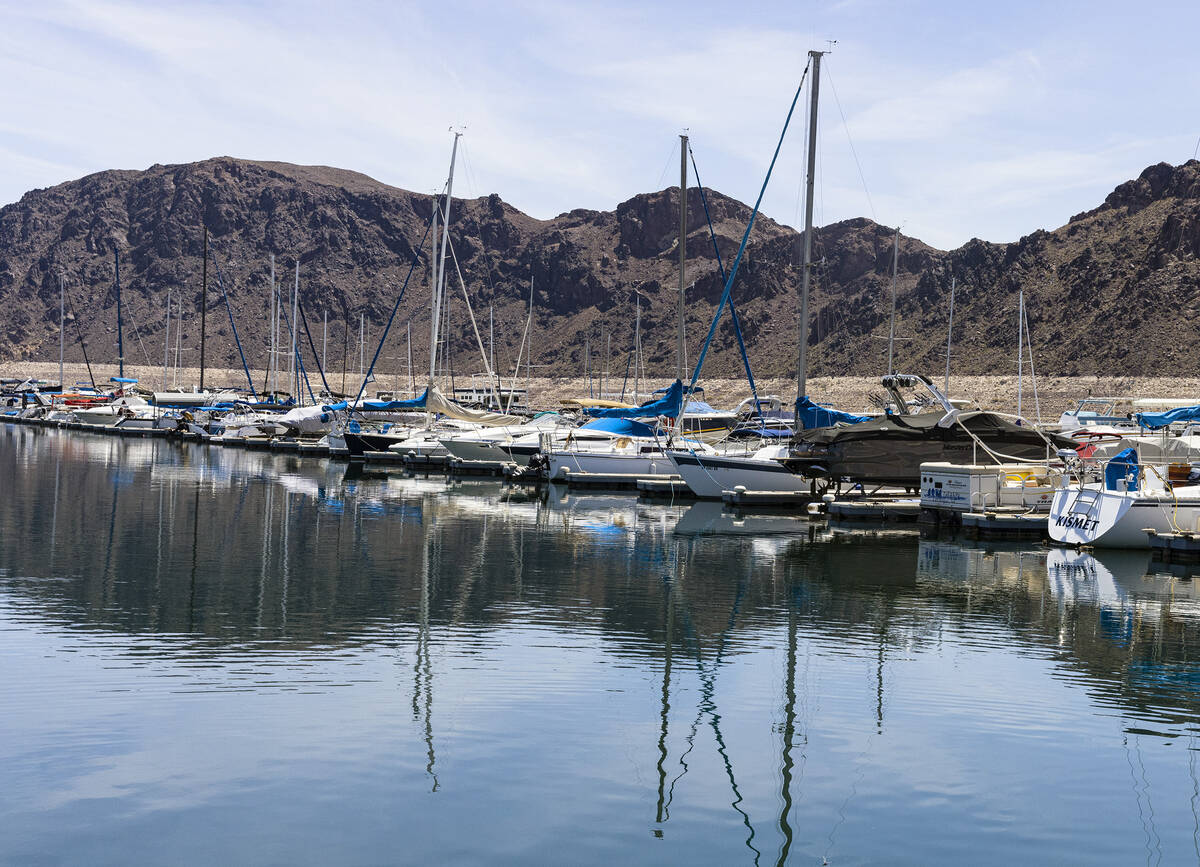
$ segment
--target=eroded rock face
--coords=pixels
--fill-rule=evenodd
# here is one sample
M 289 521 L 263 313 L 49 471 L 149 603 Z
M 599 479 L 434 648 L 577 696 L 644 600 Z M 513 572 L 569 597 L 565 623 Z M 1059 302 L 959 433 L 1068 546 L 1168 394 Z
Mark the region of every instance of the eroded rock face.
M 315 346 L 333 372 L 357 369 L 359 315 L 365 316 L 369 357 L 405 281 L 393 331 L 380 357 L 384 372 L 406 370 L 409 323 L 415 367 L 427 366 L 430 290 L 430 199 L 345 170 L 221 158 L 191 164 L 101 173 L 27 195 L 0 211 L 0 352 L 20 358 L 49 358 L 58 352 L 58 277 L 67 279 L 69 352 L 80 357 L 74 315 L 94 361 L 116 361 L 112 251 L 121 251 L 127 359 L 161 364 L 167 293 L 183 305 L 182 361 L 195 363 L 199 337 L 203 226 L 210 230 L 208 360 L 219 367 L 238 364 L 221 286 L 225 291 L 251 366 L 264 367 L 268 344 L 270 254 L 275 254 L 277 280 L 290 288 L 299 260 L 301 301 Z M 1119 187 L 1099 206 L 1051 233 L 1041 229 L 1007 246 L 974 240 L 948 253 L 901 236 L 898 280 L 899 366 L 915 370 L 942 369 L 950 280 L 957 278 L 955 370 L 965 373 L 1008 372 L 1016 347 L 1016 294 L 1024 288 L 1039 371 L 1058 374 L 1200 372 L 1189 347 L 1200 294 L 1200 162 L 1156 165 Z M 609 213 L 579 209 L 542 222 L 520 213 L 494 195 L 453 204 L 450 239 L 485 342 L 492 307 L 498 365 L 510 369 L 521 338 L 532 281 L 534 365 L 541 375 L 581 373 L 585 339 L 590 334 L 593 366 L 601 366 L 606 349 L 615 375 L 624 369 L 632 341 L 635 293 L 641 296 L 643 352 L 655 375 L 674 371 L 679 193 L 669 189 L 633 197 Z M 811 358 L 814 374 L 876 374 L 885 364 L 894 230 L 860 217 L 814 230 Z M 762 375 L 789 375 L 794 367 L 802 238 L 796 232 L 760 215 L 736 278 L 734 297 L 753 361 Z M 693 359 L 724 288 L 698 189 L 688 194 L 687 293 L 689 354 Z M 447 276 L 452 364 L 460 374 L 482 368 L 453 261 Z M 751 210 L 740 202 L 706 190 L 718 250 L 727 268 L 736 254 Z M 730 327 L 719 328 L 706 372 L 734 376 L 741 367 Z M 306 334 L 301 331 L 307 366 L 314 367 Z

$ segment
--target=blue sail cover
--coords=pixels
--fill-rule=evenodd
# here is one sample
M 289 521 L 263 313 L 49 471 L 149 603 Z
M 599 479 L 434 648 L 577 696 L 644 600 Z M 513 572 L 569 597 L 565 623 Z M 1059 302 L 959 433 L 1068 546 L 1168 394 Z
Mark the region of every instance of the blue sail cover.
M 1127 448 L 1116 455 L 1109 461 L 1105 468 L 1105 489 L 1113 491 L 1123 490 L 1118 483 L 1121 479 L 1127 479 L 1125 490 L 1136 490 L 1138 479 L 1138 457 L 1135 448 Z
M 385 411 L 419 409 L 425 408 L 429 391 L 428 386 L 424 393 L 417 398 L 407 400 L 377 401 L 363 401 L 362 408 L 369 411 Z
M 595 430 L 624 436 L 639 437 L 651 437 L 655 435 L 654 430 L 646 424 L 628 419 L 611 419 L 606 418 L 590 421 L 580 426 L 579 430 Z
M 1156 413 L 1143 412 L 1135 414 L 1135 418 L 1140 426 L 1152 429 L 1157 429 L 1166 427 L 1175 422 L 1181 422 L 1200 421 L 1200 405 L 1195 406 L 1179 407 L 1164 412 Z
M 870 416 L 857 415 L 833 409 L 817 404 L 807 395 L 795 402 L 801 428 L 807 430 L 830 427 L 840 423 L 847 424 L 854 424 L 870 420 Z
M 677 379 L 667 390 L 665 395 L 661 398 L 632 408 L 613 408 L 609 409 L 585 408 L 584 413 L 596 418 L 645 418 L 661 416 L 674 417 L 678 416 L 682 405 L 683 385 L 681 381 Z

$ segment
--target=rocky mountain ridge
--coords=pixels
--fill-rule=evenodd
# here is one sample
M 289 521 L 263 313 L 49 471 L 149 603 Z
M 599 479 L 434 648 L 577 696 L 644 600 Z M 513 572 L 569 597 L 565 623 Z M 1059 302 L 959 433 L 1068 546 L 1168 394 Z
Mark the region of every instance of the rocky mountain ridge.
M 387 374 L 407 370 L 409 333 L 415 370 L 428 369 L 430 274 L 431 197 L 385 185 L 352 171 L 221 157 L 190 164 L 104 172 L 28 194 L 0 212 L 0 357 L 49 360 L 58 356 L 59 277 L 67 284 L 67 357 L 79 361 L 81 332 L 94 362 L 117 359 L 113 250 L 121 252 L 126 360 L 161 365 L 168 290 L 183 326 L 170 326 L 185 366 L 198 359 L 203 227 L 209 228 L 208 362 L 215 367 L 239 365 L 224 295 L 251 367 L 266 366 L 271 253 L 279 281 L 290 286 L 298 260 L 301 299 L 314 346 L 332 373 L 357 372 L 360 315 L 367 335 L 367 361 L 416 258 L 379 366 Z M 1102 204 L 1052 231 L 1039 230 L 1009 245 L 976 240 L 946 252 L 901 235 L 898 283 L 897 367 L 938 374 L 944 363 L 951 276 L 956 279 L 954 371 L 963 374 L 1012 374 L 1015 364 L 1017 295 L 1024 288 L 1037 370 L 1052 375 L 1200 374 L 1200 362 L 1184 351 L 1200 317 L 1200 162 L 1155 165 L 1115 189 Z M 636 298 L 640 298 L 643 357 L 649 375 L 674 374 L 678 190 L 635 195 L 612 211 L 575 210 L 545 221 L 520 213 L 495 195 L 452 203 L 450 241 L 486 345 L 491 308 L 497 365 L 509 371 L 518 355 L 532 285 L 534 374 L 579 375 L 587 362 L 624 377 L 633 343 Z M 815 229 L 811 362 L 814 375 L 878 375 L 886 364 L 893 230 L 860 217 Z M 760 214 L 733 293 L 755 372 L 763 376 L 791 376 L 796 359 L 800 234 Z M 698 189 L 688 194 L 687 278 L 688 353 L 694 359 L 723 286 Z M 482 370 L 476 339 L 453 265 L 448 275 L 450 359 L 459 376 Z M 748 206 L 708 189 L 706 195 L 721 256 L 730 265 L 750 214 Z M 735 375 L 742 365 L 727 317 L 704 369 L 708 375 Z M 306 366 L 316 367 L 304 336 Z

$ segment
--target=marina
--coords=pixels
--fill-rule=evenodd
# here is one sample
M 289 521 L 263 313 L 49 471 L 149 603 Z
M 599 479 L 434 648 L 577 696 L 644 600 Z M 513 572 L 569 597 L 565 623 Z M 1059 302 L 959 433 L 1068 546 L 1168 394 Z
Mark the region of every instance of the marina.
M 1146 9 L 913 4 L 486 4 L 83 3 L 7 8 L 5 121 L 0 134 L 0 442 L 0 865 L 815 865 L 1200 864 L 1200 357 L 1190 352 L 1200 321 L 1200 148 L 1192 7 L 1173 1 Z

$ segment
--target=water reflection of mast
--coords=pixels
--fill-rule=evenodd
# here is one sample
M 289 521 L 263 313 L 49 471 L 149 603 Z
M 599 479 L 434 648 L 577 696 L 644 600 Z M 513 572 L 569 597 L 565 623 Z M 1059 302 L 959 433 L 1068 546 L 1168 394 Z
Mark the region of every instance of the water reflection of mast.
M 716 675 L 720 668 L 728 636 L 734 628 L 742 600 L 748 588 L 747 575 L 739 582 L 726 627 L 718 636 L 717 647 L 711 663 L 705 666 L 698 635 L 693 634 L 696 648 L 697 669 L 701 680 L 700 699 L 698 703 L 697 714 L 687 739 L 689 746 L 679 760 L 684 769 L 672 782 L 670 790 L 673 794 L 674 786 L 687 770 L 684 760 L 692 748 L 701 718 L 707 713 L 714 735 L 714 739 L 734 796 L 731 806 L 742 816 L 743 823 L 749 832 L 746 842 L 747 847 L 755 854 L 754 863 L 758 864 L 762 853 L 752 844 L 756 833 L 749 816 L 741 807 L 743 797 L 737 784 L 732 764 L 720 725 L 720 717 L 714 700 Z M 748 565 L 753 568 L 753 561 Z
M 793 832 L 788 819 L 792 806 L 791 783 L 794 764 L 792 758 L 792 744 L 795 728 L 795 710 L 796 696 L 795 683 L 797 644 L 797 627 L 794 596 L 790 591 L 787 602 L 788 622 L 788 643 L 783 735 L 781 776 L 782 780 L 782 807 L 779 819 L 779 825 L 783 840 L 777 864 L 782 865 L 786 863 L 793 837 Z
M 670 707 L 669 698 L 672 652 L 674 609 L 674 582 L 669 574 L 662 576 L 667 593 L 665 601 L 665 634 L 663 678 L 662 686 L 660 735 L 658 744 L 659 756 L 657 765 L 659 776 L 658 797 L 656 815 L 656 823 L 662 823 L 670 816 L 666 807 L 665 792 L 666 775 L 665 762 L 668 754 L 666 742 L 668 731 L 668 720 Z M 678 548 L 676 548 L 676 572 L 679 566 Z
M 422 582 L 418 616 L 417 645 L 414 667 L 413 715 L 414 721 L 424 717 L 424 736 L 427 748 L 427 760 L 426 771 L 433 781 L 432 791 L 437 792 L 439 784 L 435 769 L 435 757 L 432 722 L 432 672 L 430 660 L 430 612 L 431 546 L 435 543 L 431 536 L 432 524 L 426 526 L 426 533 L 422 545 Z

